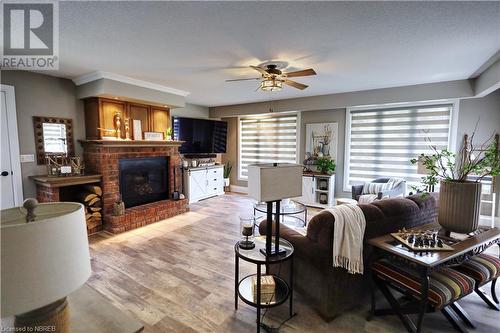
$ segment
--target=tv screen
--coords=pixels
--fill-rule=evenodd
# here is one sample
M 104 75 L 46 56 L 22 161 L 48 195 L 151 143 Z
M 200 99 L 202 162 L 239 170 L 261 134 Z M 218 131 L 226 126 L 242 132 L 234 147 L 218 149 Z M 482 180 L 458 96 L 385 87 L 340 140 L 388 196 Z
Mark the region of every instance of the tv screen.
M 174 140 L 185 141 L 180 147 L 178 151 L 182 154 L 201 154 L 222 153 L 226 153 L 227 123 L 223 121 L 219 121 L 180 117 L 173 117 L 173 124 Z

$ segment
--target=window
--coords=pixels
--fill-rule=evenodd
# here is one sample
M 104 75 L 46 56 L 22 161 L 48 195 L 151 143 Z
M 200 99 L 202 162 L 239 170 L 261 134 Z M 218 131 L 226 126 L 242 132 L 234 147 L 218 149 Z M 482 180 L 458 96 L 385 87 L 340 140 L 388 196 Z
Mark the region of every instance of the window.
M 344 183 L 345 190 L 349 191 L 352 184 L 368 182 L 378 177 L 396 177 L 406 179 L 408 186 L 418 185 L 423 175 L 417 174 L 417 166 L 410 164 L 410 159 L 415 158 L 422 153 L 431 154 L 427 137 L 437 149 L 453 148 L 452 142 L 451 127 L 453 104 L 444 104 L 442 105 L 421 105 L 387 108 L 352 108 L 347 111 L 346 142 L 347 147 Z
M 288 113 L 286 114 L 267 116 L 242 117 L 239 121 L 239 162 L 239 179 L 247 179 L 248 165 L 258 163 L 270 163 L 274 162 L 285 163 L 296 163 L 297 155 L 297 113 Z

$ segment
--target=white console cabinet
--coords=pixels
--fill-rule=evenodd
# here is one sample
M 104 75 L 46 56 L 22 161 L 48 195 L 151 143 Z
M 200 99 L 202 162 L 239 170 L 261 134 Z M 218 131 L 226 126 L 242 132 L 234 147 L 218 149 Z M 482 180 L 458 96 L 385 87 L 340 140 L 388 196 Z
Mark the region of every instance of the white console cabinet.
M 189 203 L 194 203 L 207 198 L 224 194 L 224 189 L 223 166 L 216 165 L 216 166 L 192 168 L 184 170 L 184 174 L 185 194 Z
M 331 207 L 335 205 L 334 195 L 335 183 L 335 175 L 308 175 L 304 174 L 302 178 L 302 196 L 294 199 L 308 206 L 323 208 Z

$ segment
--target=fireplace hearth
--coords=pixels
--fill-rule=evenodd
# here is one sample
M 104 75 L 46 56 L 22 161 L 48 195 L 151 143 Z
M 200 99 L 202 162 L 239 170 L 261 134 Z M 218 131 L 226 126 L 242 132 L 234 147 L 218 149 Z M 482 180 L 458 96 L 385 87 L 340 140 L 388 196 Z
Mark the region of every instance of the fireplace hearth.
M 139 158 L 123 159 L 119 159 L 119 169 L 120 179 L 119 183 L 121 196 L 126 208 L 129 208 L 144 204 L 169 199 L 168 174 L 169 158 L 165 156 L 162 157 Z

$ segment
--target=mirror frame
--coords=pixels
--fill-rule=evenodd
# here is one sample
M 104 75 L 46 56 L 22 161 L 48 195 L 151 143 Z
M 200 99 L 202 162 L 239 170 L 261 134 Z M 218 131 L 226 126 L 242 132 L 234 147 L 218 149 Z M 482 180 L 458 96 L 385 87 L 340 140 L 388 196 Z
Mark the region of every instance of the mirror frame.
M 35 141 L 37 164 L 40 165 L 45 165 L 46 163 L 45 158 L 46 154 L 44 148 L 43 123 L 55 123 L 64 124 L 66 128 L 67 156 L 70 157 L 74 156 L 74 147 L 73 128 L 73 124 L 72 119 L 67 118 L 49 117 L 33 116 L 33 121 Z M 61 155 L 59 154 L 52 154 L 55 155 Z

